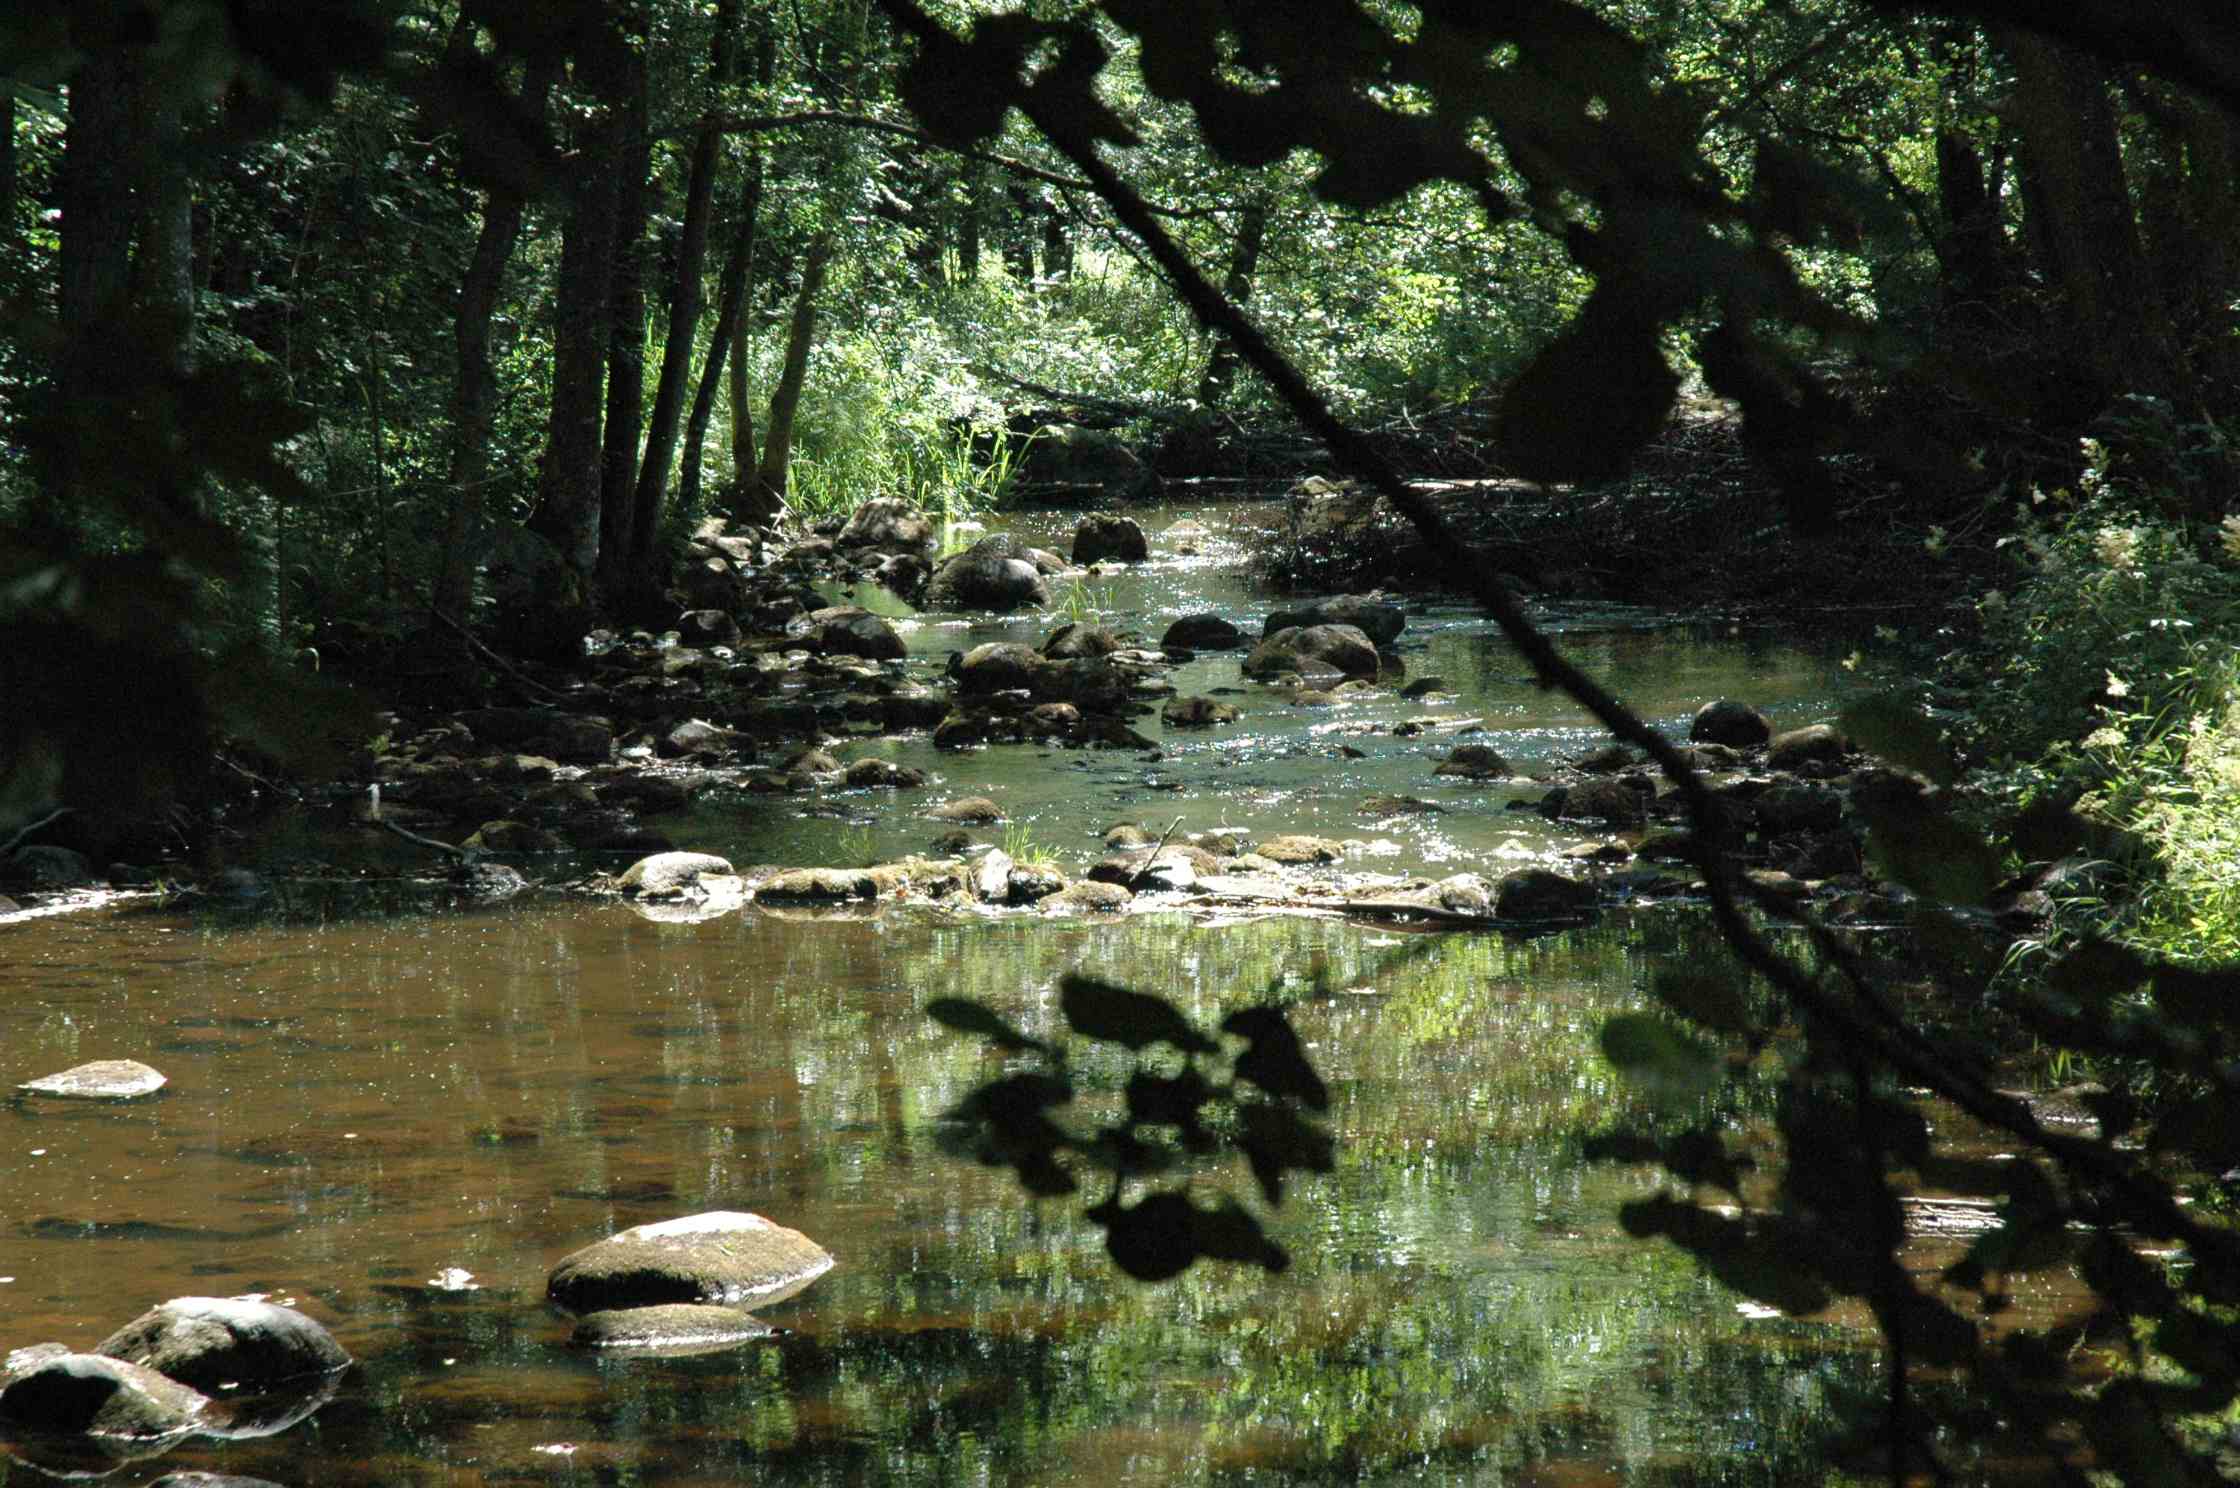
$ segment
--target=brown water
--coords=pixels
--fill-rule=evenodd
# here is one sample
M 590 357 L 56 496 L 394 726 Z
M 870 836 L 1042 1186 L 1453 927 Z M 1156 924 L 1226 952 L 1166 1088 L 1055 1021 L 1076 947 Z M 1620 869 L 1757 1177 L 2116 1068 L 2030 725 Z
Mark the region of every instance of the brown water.
M 1598 1019 L 1635 999 L 1640 936 L 1625 922 L 1530 942 L 1458 937 L 1381 971 L 1404 941 L 1329 922 L 1273 921 L 1214 929 L 1160 917 L 1099 926 L 738 916 L 696 925 L 655 925 L 620 906 L 567 906 L 413 919 L 229 925 L 118 911 L 0 927 L 0 1046 L 9 1083 L 93 1057 L 144 1057 L 172 1077 L 160 1097 L 123 1106 L 20 1102 L 0 1113 L 0 1342 L 84 1345 L 168 1295 L 257 1292 L 290 1299 L 332 1328 L 360 1362 L 315 1420 L 268 1442 L 189 1445 L 118 1480 L 194 1465 L 300 1484 L 1210 1481 L 1267 1476 L 1488 1482 L 1791 1481 L 1836 1396 L 1871 1376 L 1862 1338 L 1837 1329 L 1749 1318 L 1678 1256 L 1619 1236 L 1612 1212 L 1647 1175 L 1578 1164 L 1576 1138 L 1630 1101 L 1593 1051 Z M 936 1152 L 928 1122 L 994 1066 L 918 1011 L 933 994 L 969 994 L 1047 1029 L 1052 983 L 1075 964 L 1165 989 L 1200 1018 L 1282 986 L 1337 1099 L 1338 1173 L 1302 1189 L 1271 1224 L 1296 1261 L 1281 1277 L 1203 1265 L 1175 1284 L 1140 1286 L 1115 1275 L 1092 1229 L 1061 1205 L 1030 1210 L 1008 1179 Z M 541 1286 L 553 1260 L 620 1226 L 712 1208 L 750 1208 L 806 1230 L 840 1257 L 837 1271 L 768 1315 L 782 1339 L 694 1360 L 596 1360 L 573 1352 Z
M 531 902 L 488 912 L 375 914 L 359 899 L 294 885 L 265 918 L 202 918 L 137 907 L 0 924 L 0 1090 L 90 1058 L 141 1057 L 172 1077 L 160 1097 L 117 1107 L 22 1099 L 0 1108 L 0 1350 L 52 1339 L 82 1347 L 169 1295 L 255 1292 L 288 1299 L 328 1324 L 359 1361 L 330 1405 L 278 1439 L 186 1445 L 113 1481 L 197 1466 L 296 1484 L 1089 1483 L 1407 1481 L 1503 1484 L 1788 1483 L 1822 1478 L 1821 1443 L 1876 1376 L 1871 1336 L 1837 1324 L 1753 1316 L 1674 1251 L 1625 1239 L 1614 1212 L 1655 1176 L 1578 1160 L 1583 1135 L 1636 1109 L 1596 1050 L 1600 1021 L 1633 1005 L 1658 961 L 1717 954 L 1688 911 L 1661 909 L 1543 938 L 1405 937 L 1323 920 L 1203 925 L 1164 915 L 1102 923 L 919 913 L 861 919 L 750 909 L 699 924 L 654 924 L 620 904 Z M 1156 1287 L 1120 1278 L 1074 1207 L 1026 1204 L 1008 1176 L 942 1155 L 936 1118 L 999 1064 L 921 1014 L 933 996 L 972 996 L 1049 1035 L 1057 977 L 1076 966 L 1171 996 L 1204 1022 L 1275 990 L 1333 1088 L 1338 1167 L 1268 1219 L 1295 1262 L 1282 1276 L 1206 1265 Z M 1578 839 L 1505 806 L 1531 789 L 1463 788 L 1430 776 L 1433 745 L 1359 728 L 1434 708 L 1386 697 L 1331 714 L 1244 689 L 1237 729 L 1167 740 L 1163 759 L 1003 748 L 939 757 L 915 739 L 856 742 L 935 770 L 934 798 L 988 791 L 1061 860 L 1087 857 L 1103 824 L 1126 815 L 1359 837 L 1373 867 L 1495 870 Z M 558 1257 L 619 1227 L 714 1208 L 751 1209 L 808 1232 L 840 1258 L 831 1275 L 767 1315 L 782 1337 L 693 1360 L 599 1359 L 571 1350 L 542 1284 Z M 1668 725 L 1714 695 L 1746 696 L 1785 721 L 1824 716 L 1855 679 L 1831 647 L 1584 608 L 1549 618 L 1613 682 Z M 771 802 L 716 790 L 671 832 L 744 861 L 825 862 L 922 846 L 935 827 L 890 797 L 860 792 Z M 1412 673 L 1448 676 L 1454 713 L 1485 715 L 1495 745 L 1530 766 L 1595 742 L 1577 711 L 1529 686 L 1509 651 L 1464 610 L 1418 606 L 1400 647 Z M 1240 544 L 1220 535 L 1074 599 L 1154 638 L 1174 614 L 1211 607 L 1258 626 Z M 985 638 L 1040 638 L 1054 618 L 915 620 L 913 669 Z M 1438 799 L 1444 815 L 1364 823 L 1359 798 L 1388 790 Z M 1177 679 L 1185 692 L 1238 685 L 1235 656 L 1200 660 Z M 1201 1184 L 1259 1201 L 1242 1170 Z M 0 1455 L 0 1482 L 43 1480 Z

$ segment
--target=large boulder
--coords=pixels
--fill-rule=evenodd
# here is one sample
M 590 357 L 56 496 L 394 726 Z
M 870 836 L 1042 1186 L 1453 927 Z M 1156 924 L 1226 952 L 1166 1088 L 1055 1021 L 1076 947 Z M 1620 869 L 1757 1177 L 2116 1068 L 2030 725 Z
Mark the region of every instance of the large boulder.
M 570 1341 L 579 1347 L 656 1352 L 672 1356 L 717 1350 L 773 1335 L 775 1330 L 739 1308 L 699 1303 L 675 1303 L 594 1311 L 579 1318 Z
M 867 547 L 894 553 L 908 553 L 930 556 L 937 544 L 938 534 L 935 523 L 920 510 L 897 498 L 873 498 L 856 509 L 835 539 L 836 546 L 843 549 Z
M 771 1304 L 797 1294 L 834 1266 L 834 1257 L 807 1236 L 751 1212 L 715 1211 L 632 1227 L 572 1253 L 557 1264 L 548 1278 L 548 1299 L 579 1315 L 614 1309 L 681 1303 L 711 1303 L 744 1308 Z
M 1073 540 L 1072 559 L 1075 564 L 1085 566 L 1102 561 L 1141 562 L 1149 557 L 1147 537 L 1140 525 L 1131 518 L 1110 514 L 1094 514 L 1084 518 L 1077 527 Z
M 1154 494 L 1160 487 L 1159 477 L 1114 432 L 1075 425 L 1051 423 L 1042 425 L 1033 430 L 1022 457 L 1020 477 L 1025 483 L 1076 488 L 1099 488 L 1107 495 L 1129 500 Z
M 152 1094 L 166 1085 L 166 1077 L 147 1064 L 127 1059 L 91 1061 L 23 1084 L 17 1088 L 29 1093 L 69 1099 L 117 1100 L 132 1099 Z
M 1108 655 L 1124 648 L 1120 635 L 1108 626 L 1070 622 L 1056 629 L 1043 643 L 1040 649 L 1043 655 L 1051 659 L 1066 660 Z
M 1168 650 L 1227 650 L 1236 648 L 1243 643 L 1243 633 L 1237 626 L 1220 616 L 1212 613 L 1197 613 L 1177 618 L 1161 637 L 1161 647 Z
M 1258 678 L 1275 677 L 1287 672 L 1305 672 L 1330 668 L 1346 676 L 1375 680 L 1381 665 L 1374 645 L 1365 633 L 1352 625 L 1316 625 L 1288 628 L 1267 636 L 1248 656 L 1242 665 L 1245 675 Z
M 1495 893 L 1495 912 L 1500 918 L 1524 920 L 1567 918 L 1583 915 L 1594 904 L 1596 893 L 1594 886 L 1545 869 L 1527 868 L 1508 874 L 1500 882 Z
M 1564 819 L 1602 820 L 1614 827 L 1636 826 L 1643 822 L 1650 793 L 1642 790 L 1625 777 L 1589 777 L 1563 791 L 1554 815 Z
M 1770 726 L 1762 713 L 1748 704 L 1730 699 L 1720 699 L 1703 705 L 1692 718 L 1689 737 L 1691 742 L 1747 748 L 1765 744 L 1771 736 Z
M 736 871 L 727 859 L 712 854 L 679 851 L 653 854 L 631 864 L 619 878 L 619 887 L 625 895 L 650 899 L 679 898 L 696 891 L 703 877 L 732 877 Z
M 179 1437 L 195 1430 L 205 1419 L 211 1403 L 201 1392 L 146 1366 L 102 1355 L 63 1352 L 48 1357 L 8 1379 L 0 1391 L 0 1422 L 26 1431 L 57 1435 L 79 1435 L 142 1441 Z
M 987 697 L 999 692 L 1017 690 L 1034 691 L 1047 660 L 1037 650 L 1021 643 L 997 642 L 978 646 L 963 656 L 956 669 L 957 692 L 964 697 Z
M 1004 534 L 995 534 L 940 562 L 927 584 L 923 603 L 927 609 L 1005 611 L 1032 605 L 1048 605 L 1052 598 L 1035 550 Z
M 279 1383 L 327 1375 L 349 1366 L 351 1358 L 321 1324 L 294 1309 L 247 1298 L 181 1297 L 158 1305 L 117 1330 L 96 1347 L 99 1354 L 147 1367 L 203 1391 L 239 1387 L 254 1391 Z
M 846 655 L 871 660 L 902 659 L 908 650 L 902 636 L 887 620 L 859 607 L 841 606 L 812 611 L 800 625 L 799 634 L 806 648 L 820 655 Z
M 1405 614 L 1398 605 L 1362 596 L 1344 595 L 1301 607 L 1278 611 L 1270 615 L 1264 626 L 1263 636 L 1272 636 L 1283 629 L 1335 624 L 1352 626 L 1361 631 L 1376 645 L 1388 645 L 1396 639 L 1405 627 Z

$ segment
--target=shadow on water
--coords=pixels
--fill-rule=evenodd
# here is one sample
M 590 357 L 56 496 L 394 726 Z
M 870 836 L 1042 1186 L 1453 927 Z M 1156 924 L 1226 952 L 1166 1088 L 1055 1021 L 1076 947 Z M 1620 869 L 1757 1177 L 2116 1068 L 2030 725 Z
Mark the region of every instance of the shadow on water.
M 812 924 L 746 913 L 698 925 L 649 925 L 620 907 L 575 905 L 463 916 L 248 927 L 101 914 L 11 926 L 0 981 L 0 1038 L 12 1079 L 157 1043 L 172 1086 L 152 1105 L 20 1103 L 0 1111 L 0 1179 L 11 1193 L 0 1310 L 10 1347 L 52 1338 L 81 1347 L 162 1296 L 252 1290 L 290 1299 L 330 1327 L 359 1360 L 333 1402 L 282 1438 L 179 1446 L 161 1462 L 301 1484 L 1355 1481 L 1794 1482 L 1841 1398 L 1871 1386 L 1875 1361 L 1858 1333 L 1749 1316 L 1675 1254 L 1625 1239 L 1613 1214 L 1648 1176 L 1578 1162 L 1581 1137 L 1634 1100 L 1594 1053 L 1600 1018 L 1639 1001 L 1643 935 L 1628 919 L 1540 938 L 1400 939 L 1334 923 L 1273 920 L 1214 929 L 1163 916 L 1099 925 L 878 920 Z M 1202 1265 L 1165 1286 L 1126 1282 L 1071 1209 L 1027 1206 L 1008 1177 L 940 1155 L 934 1121 L 998 1064 L 921 1015 L 933 995 L 977 997 L 1039 1035 L 1058 1033 L 1053 987 L 1075 965 L 1165 992 L 1202 1024 L 1277 991 L 1331 1086 L 1339 1169 L 1265 1217 L 1295 1262 L 1282 1276 Z M 808 1231 L 840 1257 L 839 1269 L 766 1316 L 778 1338 L 697 1359 L 602 1360 L 571 1350 L 542 1278 L 559 1254 L 627 1224 L 719 1207 L 753 1209 Z M 1083 1084 L 1116 1088 L 1123 1074 L 1082 1050 Z M 1257 1206 L 1242 1170 L 1226 1186 Z

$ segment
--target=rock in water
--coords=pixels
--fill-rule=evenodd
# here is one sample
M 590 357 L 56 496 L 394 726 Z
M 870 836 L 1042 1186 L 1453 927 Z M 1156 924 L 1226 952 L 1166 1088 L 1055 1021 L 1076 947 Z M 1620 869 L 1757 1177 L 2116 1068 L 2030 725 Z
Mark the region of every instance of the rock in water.
M 121 1100 L 150 1095 L 167 1084 L 167 1078 L 155 1069 L 137 1061 L 120 1059 L 90 1062 L 22 1084 L 19 1088 L 27 1092 L 63 1098 Z
M 198 1426 L 210 1403 L 200 1392 L 143 1365 L 94 1354 L 67 1353 L 48 1359 L 13 1378 L 0 1391 L 0 1422 L 38 1432 L 145 1440 L 184 1435 Z
M 97 1345 L 97 1353 L 151 1368 L 173 1379 L 206 1391 L 237 1386 L 254 1390 L 273 1384 L 334 1373 L 350 1365 L 350 1357 L 320 1323 L 288 1307 L 242 1298 L 182 1297 L 162 1303 L 121 1328 Z
M 774 1334 L 775 1330 L 738 1308 L 692 1303 L 613 1309 L 591 1313 L 579 1319 L 570 1340 L 579 1347 L 649 1351 L 671 1356 L 717 1350 Z
M 613 1309 L 676 1303 L 709 1303 L 748 1308 L 777 1302 L 800 1292 L 834 1266 L 834 1258 L 806 1235 L 750 1212 L 716 1211 L 632 1227 L 577 1251 L 560 1261 L 548 1278 L 547 1298 L 578 1315 Z
M 1692 718 L 1689 737 L 1692 742 L 1715 744 L 1744 748 L 1765 744 L 1771 736 L 1770 726 L 1762 713 L 1748 704 L 1733 699 L 1721 699 L 1705 704 Z

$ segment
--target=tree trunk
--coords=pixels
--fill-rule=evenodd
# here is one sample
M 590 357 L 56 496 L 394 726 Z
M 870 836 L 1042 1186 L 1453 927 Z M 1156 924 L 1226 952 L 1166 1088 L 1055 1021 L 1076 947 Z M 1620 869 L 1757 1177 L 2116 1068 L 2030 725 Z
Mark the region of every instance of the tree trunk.
M 2154 394 L 2188 407 L 2187 384 L 2165 308 L 2152 290 L 2133 212 L 2104 66 L 2086 54 L 2031 32 L 2013 31 L 2001 39 L 2016 68 L 2015 114 L 2020 133 L 2021 161 L 2032 188 L 2026 196 L 2045 280 L 2063 301 L 2070 353 L 2090 375 L 2099 402 L 2125 392 Z
M 967 285 L 977 280 L 980 271 L 985 187 L 981 169 L 969 160 L 965 165 L 965 186 L 957 222 L 958 278 Z
M 756 480 L 742 496 L 742 517 L 761 525 L 774 521 L 784 508 L 794 424 L 816 330 L 818 301 L 832 252 L 832 236 L 828 229 L 814 240 L 805 257 L 801 282 L 792 314 L 783 369 L 772 398 Z
M 524 216 L 525 201 L 517 188 L 494 183 L 486 198 L 476 247 L 461 286 L 454 330 L 458 362 L 452 405 L 452 424 L 447 483 L 452 494 L 431 602 L 434 612 L 463 625 L 469 619 L 474 575 L 481 548 L 481 526 L 497 389 L 490 354 L 490 325 Z M 531 60 L 524 82 L 521 106 L 526 117 L 541 121 L 559 67 L 556 57 Z
M 1249 302 L 1252 284 L 1264 244 L 1271 201 L 1266 191 L 1255 191 L 1241 208 L 1237 234 L 1222 289 L 1231 302 L 1241 307 Z M 1216 407 L 1224 400 L 1232 384 L 1238 364 L 1238 355 L 1232 340 L 1218 333 L 1197 391 L 1198 402 L 1208 408 Z
M 746 307 L 751 297 L 752 265 L 762 187 L 762 157 L 756 153 L 741 197 L 737 227 L 719 279 L 717 320 L 685 434 L 678 501 L 688 513 L 698 509 L 702 493 L 703 451 L 717 396 L 728 364 L 733 380 L 735 474 L 754 468 L 753 423 L 743 378 Z
M 1054 199 L 1044 202 L 1042 243 L 1044 274 L 1052 281 L 1071 277 L 1073 263 L 1073 247 L 1062 202 Z
M 0 294 L 11 294 L 17 287 L 12 277 L 22 263 L 19 251 L 19 236 L 16 226 L 16 202 L 19 170 L 16 143 L 17 107 L 13 92 L 0 96 L 0 264 L 9 265 L 9 279 L 0 282 Z
M 650 174 L 650 100 L 643 52 L 630 52 L 623 163 L 617 210 L 618 227 L 607 357 L 607 383 L 600 496 L 601 538 L 599 565 L 600 591 L 611 608 L 624 604 L 635 547 L 636 488 L 643 428 L 648 261 L 646 233 L 652 197 Z
M 658 536 L 703 301 L 702 282 L 715 180 L 721 155 L 721 138 L 711 130 L 702 132 L 694 144 L 661 367 L 634 496 L 627 587 L 636 603 L 658 591 Z M 729 79 L 733 66 L 733 40 L 737 24 L 738 0 L 720 0 L 716 16 L 717 40 L 711 67 L 711 98 Z
M 579 163 L 568 196 L 555 289 L 554 330 L 548 434 L 539 484 L 539 504 L 528 525 L 556 547 L 579 592 L 571 596 L 550 596 L 558 602 L 583 602 L 596 567 L 600 548 L 602 398 L 611 332 L 611 305 L 628 107 L 623 36 L 610 26 L 576 60 L 576 76 L 595 103 L 591 117 L 571 132 Z
M 168 366 L 183 376 L 192 364 L 195 299 L 193 272 L 192 193 L 184 168 L 184 120 L 180 108 L 143 87 L 135 100 L 137 137 L 147 145 L 142 180 L 142 208 L 132 269 L 133 298 Z

